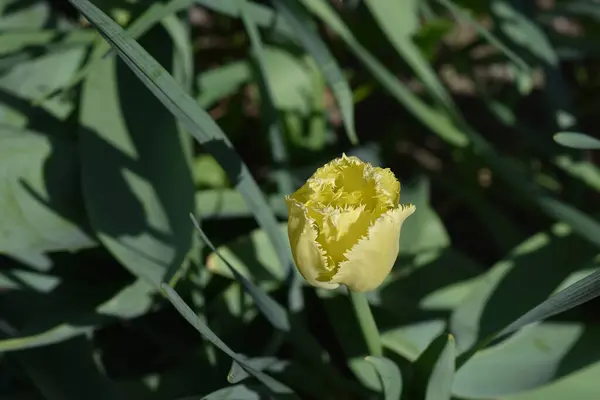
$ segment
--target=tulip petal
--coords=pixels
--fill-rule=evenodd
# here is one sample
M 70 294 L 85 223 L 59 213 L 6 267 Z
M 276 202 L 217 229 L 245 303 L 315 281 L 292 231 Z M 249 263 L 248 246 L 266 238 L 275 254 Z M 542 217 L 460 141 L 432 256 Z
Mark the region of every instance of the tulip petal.
M 286 197 L 289 217 L 288 220 L 288 232 L 293 258 L 300 273 L 309 284 L 327 289 L 336 289 L 340 284 L 323 281 L 322 276 L 330 274 L 330 268 L 328 268 L 327 259 L 323 250 L 317 241 L 317 231 L 314 226 L 315 221 L 309 217 L 307 209 L 300 203 L 291 197 Z
M 369 229 L 367 235 L 360 239 L 345 255 L 347 260 L 340 264 L 336 273 L 329 282 L 347 285 L 352 290 L 362 292 L 372 290 L 379 286 L 390 272 L 398 255 L 399 247 L 399 238 L 402 225 L 406 218 L 412 214 L 416 209 L 414 205 L 402 205 L 387 212 L 379 217 Z

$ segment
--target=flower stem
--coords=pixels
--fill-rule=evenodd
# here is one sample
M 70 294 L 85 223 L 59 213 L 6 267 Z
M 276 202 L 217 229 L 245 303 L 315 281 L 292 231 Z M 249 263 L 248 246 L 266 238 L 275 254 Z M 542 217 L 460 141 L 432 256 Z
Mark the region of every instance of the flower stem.
M 365 341 L 370 355 L 377 356 L 382 356 L 382 347 L 379 332 L 372 314 L 366 295 L 361 292 L 356 292 L 348 289 L 348 292 Z

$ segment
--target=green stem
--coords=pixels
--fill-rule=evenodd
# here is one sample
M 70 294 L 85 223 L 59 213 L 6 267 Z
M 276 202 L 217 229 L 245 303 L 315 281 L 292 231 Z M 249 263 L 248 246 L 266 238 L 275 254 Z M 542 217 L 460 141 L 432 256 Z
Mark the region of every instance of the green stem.
M 348 292 L 365 341 L 370 355 L 377 356 L 382 356 L 382 347 L 379 332 L 371 311 L 366 295 L 361 292 L 356 292 L 348 289 Z

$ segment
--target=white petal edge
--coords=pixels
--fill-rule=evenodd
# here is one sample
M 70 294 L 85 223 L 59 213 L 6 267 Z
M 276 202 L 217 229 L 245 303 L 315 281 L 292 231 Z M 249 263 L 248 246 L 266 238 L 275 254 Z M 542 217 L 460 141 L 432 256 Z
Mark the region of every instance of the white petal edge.
M 387 212 L 378 218 L 369 229 L 366 235 L 345 254 L 347 260 L 339 264 L 337 273 L 333 276 L 330 282 L 342 284 L 355 291 L 363 292 L 372 290 L 379 286 L 391 271 L 398 255 L 401 228 L 405 220 L 416 211 L 415 205 L 399 205 L 398 207 Z
M 290 197 L 286 197 L 286 202 L 288 206 L 288 235 L 293 257 L 299 272 L 309 284 L 326 289 L 335 289 L 340 285 L 337 283 L 324 282 L 316 279 L 322 273 L 327 271 L 326 265 L 327 261 L 323 251 L 317 241 L 317 232 L 314 227 L 314 220 L 309 217 L 305 206 L 294 199 Z

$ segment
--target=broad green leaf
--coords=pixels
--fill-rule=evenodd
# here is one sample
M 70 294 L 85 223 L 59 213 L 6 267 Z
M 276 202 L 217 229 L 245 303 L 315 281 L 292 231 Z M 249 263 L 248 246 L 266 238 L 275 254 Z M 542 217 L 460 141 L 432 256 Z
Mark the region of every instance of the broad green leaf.
M 25 350 L 11 355 L 23 369 L 26 374 L 46 400 L 79 400 L 83 399 L 96 400 L 104 400 L 109 399 L 120 400 L 125 398 L 112 381 L 100 371 L 95 361 L 91 344 L 85 337 L 81 336 L 64 342 L 40 348 Z
M 598 393 L 598 381 L 600 378 L 600 363 L 597 363 L 587 368 L 535 390 L 528 391 L 517 395 L 504 397 L 500 400 L 563 400 L 571 398 L 574 399 L 595 399 Z
M 554 135 L 554 140 L 558 143 L 564 146 L 579 149 L 600 149 L 600 140 L 597 139 L 582 133 L 570 132 L 562 132 Z
M 324 145 L 325 139 L 324 112 L 323 98 L 325 91 L 320 74 L 312 59 L 304 55 L 297 55 L 290 51 L 277 47 L 269 46 L 264 49 L 263 55 L 266 74 L 266 81 L 271 89 L 274 104 L 281 116 L 291 143 L 296 146 L 311 149 L 319 149 Z M 290 175 L 285 171 L 273 171 L 274 179 L 277 173 L 281 172 Z M 291 188 L 287 193 L 291 192 L 295 188 Z
M 370 53 L 366 48 L 362 46 L 353 33 L 333 9 L 329 2 L 322 0 L 301 0 L 306 7 L 326 24 L 339 36 L 386 90 L 401 103 L 425 125 L 449 143 L 458 147 L 468 146 L 469 138 L 453 124 L 448 116 L 430 107 L 403 84 Z
M 248 278 L 244 276 L 232 265 L 223 257 L 202 230 L 196 220 L 192 217 L 195 226 L 201 238 L 209 247 L 226 265 L 229 269 L 231 273 L 253 299 L 257 307 L 263 314 L 268 321 L 276 328 L 282 331 L 289 331 L 290 327 L 290 322 L 286 310 L 278 303 L 269 296 L 266 292 L 255 285 Z
M 384 397 L 385 400 L 400 400 L 402 392 L 402 376 L 399 367 L 394 362 L 387 358 L 383 357 L 368 356 L 366 359 L 376 370 L 380 378 L 382 384 Z
M 68 33 L 58 30 L 33 30 L 27 31 L 20 30 L 16 31 L 5 31 L 0 37 L 0 55 L 3 56 L 23 50 L 27 53 L 28 47 L 35 46 L 42 46 L 47 50 L 60 50 L 74 47 L 90 45 L 96 37 L 95 33 L 85 30 L 75 30 Z
M 0 3 L 0 31 L 11 30 L 36 29 L 42 29 L 51 16 L 51 5 L 47 2 L 36 0 L 28 2 L 26 7 L 20 6 L 21 0 L 5 0 Z
M 240 384 L 224 388 L 219 390 L 197 399 L 208 400 L 228 400 L 233 399 L 256 400 L 263 400 L 272 397 L 267 395 L 270 393 L 264 388 Z M 182 400 L 192 400 L 197 398 L 187 398 Z
M 216 160 L 211 155 L 203 154 L 195 158 L 193 162 L 193 166 L 194 184 L 198 187 L 202 187 L 225 188 L 228 184 L 226 173 Z M 241 199 L 243 203 L 243 198 L 241 198 Z
M 117 291 L 113 296 L 103 299 L 98 306 L 89 306 L 89 298 L 102 297 L 106 291 L 101 288 L 97 290 L 88 290 L 83 294 L 77 291 L 66 296 L 61 296 L 57 300 L 57 306 L 51 309 L 51 313 L 44 313 L 29 321 L 24 328 L 12 337 L 0 340 L 0 352 L 7 352 L 51 345 L 85 333 L 89 333 L 98 327 L 118 319 L 128 319 L 140 316 L 148 311 L 153 302 L 152 294 L 155 288 L 142 280 L 138 280 L 133 283 Z M 38 285 L 51 285 L 52 283 L 47 276 L 42 282 L 37 276 Z M 52 294 L 48 293 L 46 302 L 51 299 Z M 24 282 L 32 282 L 30 278 Z M 31 290 L 31 285 L 26 288 Z
M 452 396 L 452 387 L 454 379 L 455 369 L 456 350 L 454 340 L 452 336 L 448 334 L 447 338 L 447 342 L 443 350 L 440 354 L 431 372 L 427 386 L 425 400 L 450 400 Z
M 289 24 L 306 50 L 310 53 L 317 63 L 336 99 L 349 140 L 354 144 L 358 144 L 358 138 L 355 130 L 354 119 L 354 108 L 351 90 L 349 85 L 342 72 L 337 62 L 330 52 L 326 45 L 311 26 L 312 22 L 310 16 L 303 7 L 294 1 L 278 0 L 271 0 L 278 11 Z
M 18 64 L 14 67 L 0 76 L 0 88 L 5 91 L 4 96 L 12 95 L 19 99 L 27 100 L 28 102 L 37 100 L 45 91 L 53 91 L 61 87 L 72 78 L 82 63 L 86 54 L 86 43 L 67 47 L 48 52 L 40 56 Z M 43 110 L 60 120 L 66 119 L 74 109 L 76 103 L 71 99 L 57 96 L 46 100 L 38 104 Z M 2 119 L 3 109 L 11 109 L 11 102 L 7 100 L 6 104 L 0 105 L 0 119 Z M 57 131 L 53 134 L 65 136 L 64 132 Z M 37 129 L 51 130 L 48 127 L 41 127 Z
M 4 177 L 0 182 L 0 207 L 3 216 L 0 220 L 0 253 L 19 253 L 38 254 L 50 251 L 65 250 L 73 251 L 94 246 L 96 242 L 86 233 L 87 221 L 80 192 L 77 155 L 76 150 L 72 143 L 35 132 L 12 128 L 5 126 L 0 129 L 0 175 Z
M 494 399 L 526 393 L 534 389 L 568 378 L 572 374 L 600 361 L 600 350 L 596 344 L 600 330 L 598 326 L 587 326 L 580 323 L 562 322 L 548 322 L 522 330 L 504 342 L 479 352 L 457 372 L 453 390 L 454 395 L 463 398 Z
M 215 189 L 213 190 L 201 190 L 196 192 L 196 205 L 197 215 L 202 219 L 251 218 L 253 213 L 248 207 L 241 192 L 231 189 Z M 271 209 L 277 217 L 287 219 L 287 208 L 283 196 L 277 195 L 272 195 L 267 197 L 268 202 Z M 276 268 L 281 270 L 281 267 Z
M 429 181 L 422 176 L 415 180 L 401 185 L 400 202 L 403 204 L 410 203 L 415 205 L 419 211 L 412 216 L 415 218 L 408 218 L 403 226 L 403 234 L 400 241 L 400 255 L 415 254 L 430 250 L 441 249 L 450 246 L 450 239 L 442 221 L 430 205 L 429 196 Z
M 136 39 L 141 37 L 164 18 L 187 8 L 193 4 L 193 0 L 171 0 L 166 2 L 157 2 L 153 3 L 137 18 L 132 22 L 127 31 L 131 38 Z M 96 45 L 91 55 L 84 66 L 67 82 L 60 87 L 46 91 L 39 97 L 38 101 L 41 101 L 52 94 L 53 90 L 60 90 L 65 91 L 74 87 L 89 75 L 97 66 L 102 59 L 112 55 L 110 45 L 104 41 L 99 41 Z
M 252 2 L 248 3 L 249 15 L 259 27 L 272 29 L 275 32 L 283 35 L 289 38 L 295 38 L 295 32 L 283 17 L 277 14 L 269 7 Z M 194 0 L 196 4 L 203 6 L 215 12 L 235 18 L 240 18 L 240 10 L 235 0 Z
M 206 109 L 210 107 L 215 103 L 223 98 L 233 94 L 252 78 L 252 72 L 248 61 L 236 61 L 205 71 L 199 74 L 197 78 L 198 94 L 196 99 L 200 107 Z
M 80 141 L 84 194 L 91 223 L 100 240 L 119 261 L 134 274 L 158 285 L 166 273 L 181 265 L 191 245 L 192 229 L 187 216 L 193 208 L 193 185 L 190 168 L 186 161 L 186 149 L 175 119 L 123 63 L 114 58 L 102 60 L 85 80 L 83 89 L 80 120 L 81 124 Z M 157 58 L 166 65 L 172 65 L 174 53 L 172 45 L 166 32 L 158 26 L 143 37 L 144 43 L 151 47 Z
M 382 331 L 381 336 L 384 347 L 405 358 L 410 361 L 415 361 L 425 350 L 432 341 L 440 335 L 444 333 L 446 327 L 446 323 L 442 318 L 438 319 L 427 320 L 411 323 L 395 328 L 389 328 Z
M 121 28 L 103 13 L 87 0 L 70 0 L 91 21 L 99 27 L 106 40 L 110 42 L 119 55 L 138 77 L 181 122 L 194 138 L 210 152 L 226 171 L 230 180 L 243 195 L 249 207 L 253 212 L 260 226 L 266 230 L 277 251 L 280 262 L 287 266 L 293 263 L 286 241 L 278 235 L 276 221 L 266 202 L 263 194 L 252 177 L 247 167 L 234 150 L 229 140 L 218 126 L 175 81 L 141 46 L 126 36 Z
M 592 262 L 597 253 L 597 248 L 572 233 L 571 229 L 563 224 L 557 224 L 551 231 L 537 234 L 528 239 L 516 248 L 506 259 L 499 262 L 480 278 L 471 293 L 453 313 L 450 324 L 452 332 L 456 338 L 458 347 L 461 352 L 497 333 L 509 324 L 552 294 L 571 272 L 588 265 Z M 535 282 L 535 285 L 528 285 L 526 290 L 523 290 L 523 282 Z
M 413 39 L 419 28 L 418 0 L 406 0 L 400 3 L 395 3 L 384 0 L 366 0 L 365 4 L 397 52 L 410 66 L 416 75 L 426 87 L 434 99 L 441 105 L 451 111 L 455 108 L 450 96 L 438 78 L 435 71 L 424 57 Z
M 244 368 L 248 373 L 256 378 L 273 392 L 277 394 L 285 395 L 291 399 L 296 398 L 290 389 L 284 385 L 267 375 L 261 372 L 256 370 L 249 365 L 244 357 L 230 349 L 185 303 L 173 288 L 163 283 L 161 289 L 168 299 L 177 310 L 202 336 Z
M 425 400 L 450 400 L 452 396 L 452 385 L 454 380 L 456 351 L 454 339 L 452 335 L 442 334 L 433 341 L 414 363 L 415 378 L 413 384 L 417 385 L 413 389 Z
M 483 267 L 462 253 L 452 248 L 445 248 L 432 251 L 423 251 L 412 260 L 405 258 L 401 256 L 391 275 L 378 290 L 378 296 L 380 300 L 380 306 L 398 314 L 402 314 L 402 309 L 408 309 L 412 308 L 431 311 L 450 311 L 457 307 L 469 296 L 479 274 L 484 271 Z
M 277 261 L 277 257 L 275 251 L 264 230 L 258 229 L 253 231 L 247 236 L 241 238 L 229 244 L 217 248 L 217 252 L 212 253 L 207 257 L 206 266 L 211 272 L 234 279 L 234 275 L 228 265 L 229 264 L 244 277 L 252 279 L 261 284 L 267 284 L 267 287 L 281 284 L 285 278 L 285 271 Z M 278 225 L 281 236 L 287 236 L 287 223 Z M 227 259 L 227 263 L 222 260 Z

